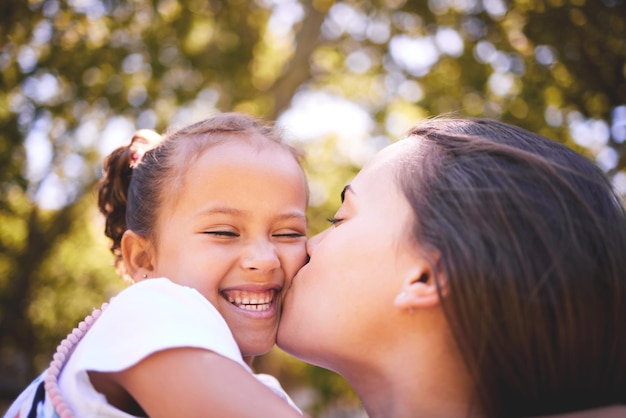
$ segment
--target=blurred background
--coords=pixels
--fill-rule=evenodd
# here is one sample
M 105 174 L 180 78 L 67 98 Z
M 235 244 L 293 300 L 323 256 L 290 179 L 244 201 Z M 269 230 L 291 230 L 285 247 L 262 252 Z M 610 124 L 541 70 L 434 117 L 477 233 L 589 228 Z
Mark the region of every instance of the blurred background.
M 96 209 L 94 187 L 101 174 L 103 157 L 116 147 L 128 143 L 135 129 L 152 128 L 162 132 L 169 126 L 190 123 L 222 111 L 240 111 L 278 122 L 291 143 L 304 148 L 311 191 L 310 224 L 312 234 L 320 231 L 339 205 L 339 192 L 369 157 L 383 146 L 398 139 L 418 120 L 441 114 L 497 118 L 543 134 L 586 155 L 608 174 L 623 197 L 626 191 L 626 0 L 127 0 L 1 0 L 0 5 L 0 412 L 48 363 L 57 343 L 85 316 L 125 286 L 114 272 L 101 217 Z M 257 369 L 276 375 L 301 407 L 313 417 L 365 417 L 354 394 L 338 375 L 303 363 L 276 349 L 257 360 Z

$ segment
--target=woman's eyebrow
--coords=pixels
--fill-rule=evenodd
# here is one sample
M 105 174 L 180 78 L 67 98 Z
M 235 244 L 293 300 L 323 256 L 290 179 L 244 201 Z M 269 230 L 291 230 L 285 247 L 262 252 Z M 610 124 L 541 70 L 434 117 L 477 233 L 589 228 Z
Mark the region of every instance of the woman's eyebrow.
M 341 202 L 343 203 L 345 199 L 345 194 L 348 190 L 349 191 L 354 194 L 354 191 L 350 185 L 346 185 L 342 191 L 341 194 Z

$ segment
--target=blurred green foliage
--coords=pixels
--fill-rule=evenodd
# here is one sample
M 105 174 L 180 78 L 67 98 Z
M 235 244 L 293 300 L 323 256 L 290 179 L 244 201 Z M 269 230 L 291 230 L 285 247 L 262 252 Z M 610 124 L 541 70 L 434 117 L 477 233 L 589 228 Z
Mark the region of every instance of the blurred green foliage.
M 125 285 L 114 273 L 93 191 L 110 138 L 144 127 L 158 129 L 221 111 L 239 111 L 279 120 L 298 108 L 298 99 L 319 91 L 360 108 L 372 121 L 348 117 L 340 122 L 347 126 L 363 123 L 364 136 L 348 138 L 333 130 L 299 142 L 307 154 L 306 166 L 315 200 L 309 211 L 311 234 L 320 231 L 339 204 L 339 191 L 357 171 L 369 152 L 353 153 L 357 148 L 373 151 L 401 136 L 417 120 L 439 114 L 493 117 L 531 129 L 565 143 L 598 162 L 622 191 L 626 190 L 626 5 L 624 0 L 344 0 L 3 0 L 0 4 L 0 399 L 11 400 L 47 363 L 55 344 L 84 316 Z M 358 409 L 358 401 L 342 379 L 330 372 L 308 366 L 275 350 L 258 360 L 259 368 L 277 375 L 313 416 L 327 416 L 330 408 Z

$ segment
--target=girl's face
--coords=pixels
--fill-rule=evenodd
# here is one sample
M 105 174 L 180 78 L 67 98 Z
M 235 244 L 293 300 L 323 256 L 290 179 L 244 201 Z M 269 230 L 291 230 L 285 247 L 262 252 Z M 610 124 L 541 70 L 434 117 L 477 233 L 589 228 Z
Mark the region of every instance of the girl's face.
M 371 343 L 375 341 L 377 346 L 384 344 L 397 311 L 394 307 L 394 300 L 401 291 L 402 280 L 410 270 L 416 251 L 409 239 L 413 218 L 411 208 L 397 185 L 395 168 L 399 162 L 398 158 L 411 143 L 401 141 L 380 152 L 354 179 L 342 192 L 343 203 L 334 218 L 334 225 L 308 241 L 307 245 L 310 261 L 297 274 L 286 296 L 283 314 L 278 334 L 278 345 L 288 352 L 306 361 L 341 373 L 356 359 L 368 365 L 367 358 L 379 354 Z
M 244 356 L 248 357 L 265 353 L 274 345 L 280 315 L 283 292 L 290 284 L 292 278 L 306 260 L 306 181 L 303 172 L 290 152 L 262 138 L 250 144 L 243 140 L 230 139 L 211 147 L 190 164 L 178 190 L 171 190 L 172 198 L 166 197 L 156 228 L 152 277 L 164 276 L 179 284 L 195 288 L 215 306 L 227 322 Z

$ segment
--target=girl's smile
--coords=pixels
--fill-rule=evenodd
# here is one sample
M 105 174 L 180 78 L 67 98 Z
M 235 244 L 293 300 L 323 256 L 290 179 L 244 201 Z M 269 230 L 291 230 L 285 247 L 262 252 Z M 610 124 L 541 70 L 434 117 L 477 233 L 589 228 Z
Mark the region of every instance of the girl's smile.
M 230 289 L 222 290 L 221 293 L 226 300 L 239 309 L 246 311 L 256 317 L 266 317 L 276 315 L 276 305 L 277 293 L 280 292 L 281 288 L 271 288 L 266 290 L 258 290 Z

